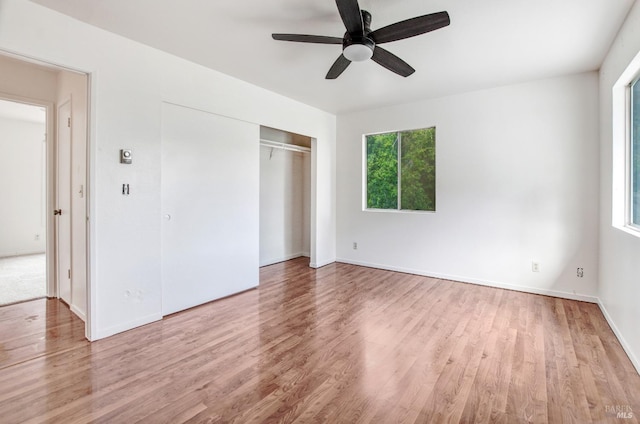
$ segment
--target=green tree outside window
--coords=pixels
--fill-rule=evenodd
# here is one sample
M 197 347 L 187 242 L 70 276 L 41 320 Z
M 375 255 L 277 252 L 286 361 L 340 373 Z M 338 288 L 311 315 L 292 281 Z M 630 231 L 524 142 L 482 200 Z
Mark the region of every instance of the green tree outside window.
M 435 146 L 435 127 L 422 129 L 369 135 L 366 136 L 367 164 L 367 189 L 366 204 L 368 209 L 385 209 L 431 211 L 435 211 L 436 203 L 435 183 L 436 179 Z

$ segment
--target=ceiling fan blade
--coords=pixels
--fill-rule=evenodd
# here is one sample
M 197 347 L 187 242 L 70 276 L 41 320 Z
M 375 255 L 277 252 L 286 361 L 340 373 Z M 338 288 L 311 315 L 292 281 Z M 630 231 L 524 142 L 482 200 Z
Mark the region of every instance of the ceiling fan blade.
M 335 79 L 350 65 L 351 61 L 349 60 L 341 54 L 331 67 L 326 76 L 326 79 Z
M 342 20 L 346 28 L 348 33 L 361 33 L 364 29 L 362 18 L 362 14 L 357 0 L 336 0 L 336 4 Z
M 322 36 L 314 35 L 292 34 L 284 34 L 275 33 L 271 36 L 275 40 L 285 41 L 300 42 L 308 43 L 331 44 L 343 44 L 343 39 L 338 37 Z
M 415 69 L 413 68 L 401 59 L 395 55 L 384 49 L 380 47 L 376 46 L 373 54 L 372 58 L 375 62 L 393 72 L 404 77 L 407 77 L 415 72 Z
M 324 35 L 317 35 L 295 34 L 271 34 L 274 40 L 285 41 L 295 41 L 299 43 L 306 43 L 329 44 L 342 44 L 342 38 L 336 37 L 328 37 Z
M 450 25 L 450 19 L 447 12 L 443 11 L 406 20 L 389 25 L 378 29 L 368 35 L 378 44 L 395 41 L 423 34 Z

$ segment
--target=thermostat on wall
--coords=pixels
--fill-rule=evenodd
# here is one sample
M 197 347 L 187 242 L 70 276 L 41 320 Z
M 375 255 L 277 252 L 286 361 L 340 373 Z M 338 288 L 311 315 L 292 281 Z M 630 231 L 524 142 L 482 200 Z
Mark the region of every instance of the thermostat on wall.
M 131 164 L 132 162 L 132 153 L 131 149 L 121 149 L 120 152 L 120 162 L 124 164 Z

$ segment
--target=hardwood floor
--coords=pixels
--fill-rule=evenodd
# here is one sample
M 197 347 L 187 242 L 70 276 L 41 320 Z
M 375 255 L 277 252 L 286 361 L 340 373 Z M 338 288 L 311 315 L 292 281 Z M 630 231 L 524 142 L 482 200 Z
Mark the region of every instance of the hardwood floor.
M 301 259 L 262 268 L 260 288 L 167 317 L 159 322 L 90 344 L 83 340 L 83 323 L 55 300 L 42 300 L 0 308 L 0 422 L 7 423 L 62 422 L 148 423 L 212 422 L 247 423 L 291 422 L 308 423 L 521 423 L 568 423 L 611 422 L 637 423 L 640 412 L 640 378 L 605 321 L 597 305 L 335 263 L 314 271 Z

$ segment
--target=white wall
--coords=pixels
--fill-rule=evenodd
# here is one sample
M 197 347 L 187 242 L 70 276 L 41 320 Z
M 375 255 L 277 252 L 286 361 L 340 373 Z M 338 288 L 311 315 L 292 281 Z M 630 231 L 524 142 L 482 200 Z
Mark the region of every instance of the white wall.
M 613 86 L 631 61 L 640 51 L 640 3 L 636 2 L 611 48 L 602 66 L 600 74 L 600 165 L 601 169 L 600 184 L 600 257 L 599 294 L 601 305 L 611 325 L 640 373 L 640 332 L 637 327 L 640 322 L 640 238 L 613 227 L 612 205 L 612 175 L 624 167 L 624 163 L 616 159 L 615 165 L 612 153 L 614 146 L 613 133 L 624 134 L 624 128 L 613 124 L 612 115 L 613 108 L 612 95 Z M 616 139 L 618 146 L 621 139 Z
M 90 269 L 89 337 L 96 340 L 161 318 L 160 245 L 160 158 L 161 105 L 164 101 L 313 137 L 317 149 L 311 163 L 316 175 L 312 188 L 312 239 L 311 254 L 315 265 L 330 263 L 335 259 L 335 116 L 192 63 L 79 22 L 40 6 L 22 0 L 0 0 L 0 49 L 91 73 L 90 160 Z M 135 150 L 135 167 L 123 167 L 118 161 L 118 152 L 123 146 Z M 120 192 L 122 182 L 130 183 L 132 195 L 124 200 Z M 259 235 L 255 234 L 253 246 L 257 252 Z M 139 293 L 131 297 L 126 293 Z
M 86 183 L 87 141 L 87 112 L 88 108 L 87 77 L 83 75 L 64 71 L 58 73 L 57 88 L 57 104 L 59 105 L 71 99 L 71 114 L 72 118 L 71 133 L 71 233 L 71 308 L 77 315 L 86 321 L 87 288 L 86 245 L 86 197 L 87 187 Z
M 597 252 L 598 192 L 598 109 L 597 72 L 510 86 L 339 116 L 337 139 L 338 218 L 337 257 L 342 261 L 527 291 L 595 301 L 598 270 Z M 363 134 L 436 126 L 437 188 L 437 211 L 433 213 L 362 211 Z M 540 263 L 540 272 L 532 273 L 532 260 Z M 576 276 L 576 267 L 584 268 L 584 279 Z M 352 250 L 353 241 L 358 243 L 358 250 Z
M 0 203 L 0 257 L 39 253 L 45 253 L 46 231 L 45 205 L 46 199 L 45 170 L 45 158 L 46 154 L 45 139 L 46 128 L 44 123 L 31 122 L 0 117 Z
M 310 154 L 262 146 L 260 150 L 260 265 L 263 266 L 301 256 L 309 256 L 309 221 L 308 216 L 309 186 L 304 183 L 310 182 L 304 177 L 308 174 L 310 167 Z

